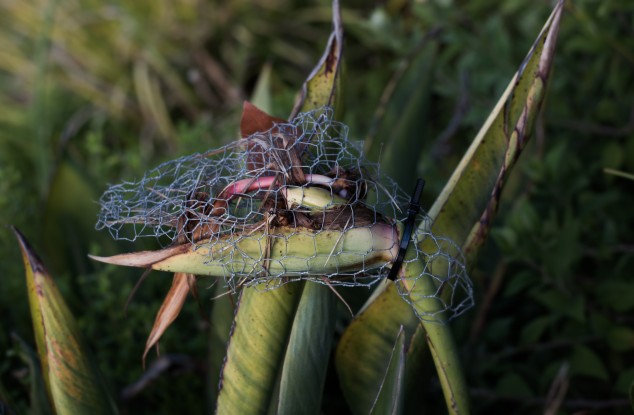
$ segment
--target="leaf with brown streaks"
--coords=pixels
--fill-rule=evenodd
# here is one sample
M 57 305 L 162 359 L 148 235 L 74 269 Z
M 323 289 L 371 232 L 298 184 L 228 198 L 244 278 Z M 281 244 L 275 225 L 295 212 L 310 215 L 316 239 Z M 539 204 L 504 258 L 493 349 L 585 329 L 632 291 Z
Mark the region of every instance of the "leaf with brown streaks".
M 434 221 L 432 229 L 435 233 L 448 237 L 462 246 L 467 258 L 467 262 L 471 264 L 480 248 L 485 241 L 499 202 L 504 184 L 530 136 L 533 122 L 545 98 L 545 86 L 549 78 L 564 1 L 559 1 L 520 67 L 478 134 L 429 212 Z
M 343 49 L 343 29 L 340 10 L 338 0 L 333 0 L 333 30 L 330 36 L 328 44 L 322 57 L 305 82 L 296 101 L 295 105 L 291 114 L 292 119 L 300 112 L 304 112 L 324 106 L 334 106 L 336 103 L 337 94 L 340 90 L 339 86 Z
M 75 320 L 54 281 L 39 258 L 20 231 L 12 228 L 19 242 L 26 271 L 27 286 L 36 344 L 42 368 L 42 374 L 51 404 L 56 414 L 85 414 L 92 415 L 117 413 L 114 403 L 109 395 Z

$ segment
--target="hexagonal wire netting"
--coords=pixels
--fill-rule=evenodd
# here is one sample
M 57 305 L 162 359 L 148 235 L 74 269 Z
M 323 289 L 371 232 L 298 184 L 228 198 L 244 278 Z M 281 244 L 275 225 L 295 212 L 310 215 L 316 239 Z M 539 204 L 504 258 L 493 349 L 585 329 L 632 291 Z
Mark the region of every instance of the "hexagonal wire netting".
M 209 275 L 222 276 L 230 290 L 252 285 L 271 290 L 291 281 L 308 280 L 329 285 L 370 286 L 387 275 L 396 257 L 403 227 L 400 222 L 406 218 L 409 197 L 392 179 L 381 173 L 380 166 L 365 159 L 361 145 L 348 139 L 348 126 L 333 120 L 333 109 L 324 108 L 301 114 L 289 123 L 277 124 L 269 131 L 258 133 L 215 150 L 183 157 L 162 164 L 146 173 L 141 180 L 110 186 L 100 199 L 101 210 L 96 229 L 108 229 L 114 238 L 134 241 L 142 237 L 154 237 L 166 244 L 192 243 L 210 267 Z M 444 322 L 462 313 L 473 304 L 473 292 L 460 249 L 450 240 L 430 233 L 430 218 L 421 212 L 416 219 L 424 224 L 416 228 L 410 248 L 416 255 L 404 262 L 422 261 L 421 273 L 396 280 L 399 292 L 406 301 L 413 303 L 426 300 L 416 296 L 420 290 L 412 289 L 423 279 L 432 279 L 436 292 L 421 295 L 439 300 L 442 306 L 432 313 L 418 312 L 421 319 Z M 431 241 L 424 252 L 420 247 L 423 240 Z

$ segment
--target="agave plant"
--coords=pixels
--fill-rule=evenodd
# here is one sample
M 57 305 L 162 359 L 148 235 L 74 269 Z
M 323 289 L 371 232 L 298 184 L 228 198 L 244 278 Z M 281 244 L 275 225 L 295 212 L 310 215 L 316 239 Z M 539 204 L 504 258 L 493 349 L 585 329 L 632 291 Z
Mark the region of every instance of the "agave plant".
M 421 296 L 421 306 L 415 309 L 422 319 L 444 322 L 467 309 L 472 302 L 472 290 L 458 249 L 450 242 L 423 229 L 411 235 L 417 209 L 407 209 L 403 192 L 387 177 L 380 179 L 378 166 L 365 161 L 360 149 L 348 141 L 345 126 L 332 120 L 332 110 L 322 109 L 298 115 L 291 123 L 276 121 L 247 103 L 243 117 L 243 139 L 222 148 L 168 162 L 149 172 L 141 181 L 113 186 L 102 196 L 102 214 L 97 227 L 108 228 L 115 237 L 127 238 L 123 228 L 132 224 L 132 240 L 147 235 L 156 237 L 171 236 L 171 245 L 159 251 L 93 258 L 107 263 L 176 272 L 174 285 L 163 308 L 178 312 L 172 304 L 181 304 L 196 275 L 223 278 L 229 292 L 252 286 L 262 289 L 273 289 L 292 281 L 320 282 L 330 286 L 370 286 L 386 276 L 389 267 L 400 292 L 407 301 L 418 302 L 416 295 Z M 418 241 L 429 239 L 436 248 L 426 253 L 414 246 L 401 271 L 410 270 L 397 275 L 411 237 Z M 267 130 L 248 135 L 248 125 L 267 125 Z M 166 316 L 160 314 L 156 324 L 163 328 Z M 151 347 L 156 337 L 153 333 L 147 347 Z M 416 207 L 419 193 L 411 202 Z M 394 218 L 403 217 L 406 225 Z
M 406 392 L 427 348 L 434 361 L 449 413 L 469 413 L 468 392 L 448 322 L 473 304 L 471 286 L 466 272 L 487 233 L 506 178 L 530 136 L 531 124 L 543 100 L 563 5 L 560 0 L 512 81 L 429 212 L 417 215 L 418 191 L 411 197 L 381 171 L 380 166 L 364 159 L 362 147 L 349 140 L 346 127 L 334 119 L 341 72 L 343 33 L 337 2 L 333 6 L 334 30 L 321 61 L 309 77 L 288 120 L 275 119 L 247 103 L 244 108 L 241 139 L 222 148 L 170 161 L 148 172 L 142 180 L 113 186 L 104 194 L 98 228 L 106 228 L 117 238 L 155 237 L 168 244 L 162 250 L 93 258 L 108 263 L 174 272 L 173 284 L 158 314 L 146 345 L 144 357 L 179 313 L 184 301 L 200 276 L 216 278 L 221 291 L 240 294 L 231 329 L 219 335 L 212 347 L 226 351 L 219 371 L 215 405 L 217 413 L 318 413 L 334 335 L 337 285 L 376 287 L 373 293 L 343 333 L 336 348 L 335 364 L 344 396 L 355 413 L 403 413 L 407 399 Z

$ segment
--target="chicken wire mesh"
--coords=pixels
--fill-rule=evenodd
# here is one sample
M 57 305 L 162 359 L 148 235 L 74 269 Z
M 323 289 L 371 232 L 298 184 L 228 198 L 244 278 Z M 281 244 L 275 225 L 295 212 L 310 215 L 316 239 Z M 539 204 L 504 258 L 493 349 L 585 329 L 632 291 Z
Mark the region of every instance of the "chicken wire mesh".
M 380 171 L 380 165 L 364 159 L 361 144 L 349 140 L 347 126 L 333 119 L 333 109 L 324 108 L 298 115 L 292 122 L 277 124 L 268 131 L 255 134 L 217 149 L 176 159 L 162 164 L 146 173 L 141 180 L 110 186 L 100 199 L 101 210 L 96 229 L 107 229 L 115 239 L 135 240 L 152 236 L 167 245 L 191 244 L 209 266 L 207 275 L 223 276 L 229 289 L 252 285 L 271 290 L 291 281 L 309 280 L 330 285 L 370 286 L 387 275 L 396 257 L 403 227 L 400 223 L 406 216 L 408 196 L 395 182 Z M 467 275 L 462 254 L 452 241 L 429 232 L 429 217 L 420 213 L 417 219 L 428 225 L 418 227 L 410 247 L 416 253 L 404 261 L 404 268 L 418 260 L 423 266 L 418 275 L 397 279 L 398 289 L 404 299 L 414 305 L 421 301 L 432 300 L 441 305 L 428 312 L 415 308 L 422 319 L 446 321 L 468 309 L 473 303 L 472 285 Z M 416 285 L 433 283 L 434 290 L 417 290 Z M 421 250 L 421 241 L 427 241 L 425 251 Z

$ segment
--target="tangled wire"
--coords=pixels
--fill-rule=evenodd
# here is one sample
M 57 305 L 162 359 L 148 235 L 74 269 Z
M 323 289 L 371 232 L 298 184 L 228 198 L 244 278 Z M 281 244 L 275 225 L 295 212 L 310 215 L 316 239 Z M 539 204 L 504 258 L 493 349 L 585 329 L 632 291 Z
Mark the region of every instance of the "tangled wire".
M 290 281 L 307 280 L 330 285 L 369 286 L 387 275 L 398 252 L 399 237 L 407 210 L 408 196 L 393 180 L 381 173 L 380 166 L 365 159 L 360 144 L 349 141 L 347 126 L 333 119 L 333 112 L 329 107 L 301 114 L 291 122 L 277 124 L 268 131 L 259 132 L 218 149 L 169 161 L 147 172 L 141 180 L 111 186 L 100 198 L 101 210 L 96 229 L 107 229 L 115 239 L 137 240 L 142 237 L 154 237 L 166 245 L 191 244 L 215 270 L 207 275 L 223 276 L 229 289 L 252 285 L 272 289 Z M 430 314 L 418 312 L 422 319 L 447 321 L 468 309 L 473 303 L 472 285 L 467 275 L 461 251 L 451 240 L 431 234 L 429 216 L 418 214 L 420 224 L 414 234 L 410 248 L 416 254 L 407 256 L 403 268 L 419 260 L 423 270 L 414 276 L 404 274 L 396 281 L 401 296 L 413 304 L 426 298 L 416 298 L 416 286 L 424 279 L 431 279 L 436 289 L 434 293 L 423 295 L 441 301 L 442 307 Z M 425 240 L 425 252 L 420 248 Z

